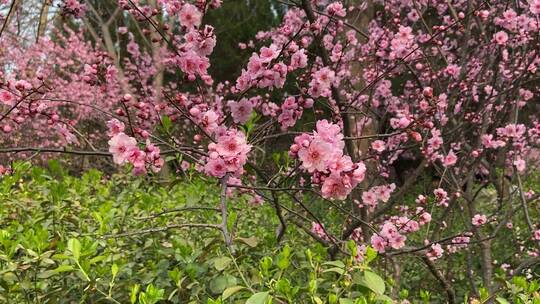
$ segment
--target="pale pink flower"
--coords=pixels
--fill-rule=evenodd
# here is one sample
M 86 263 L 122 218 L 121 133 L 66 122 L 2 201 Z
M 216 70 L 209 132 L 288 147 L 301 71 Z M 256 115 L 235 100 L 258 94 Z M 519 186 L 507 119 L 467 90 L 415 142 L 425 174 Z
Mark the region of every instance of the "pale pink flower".
M 380 153 L 384 151 L 386 149 L 385 144 L 385 142 L 381 140 L 375 140 L 371 145 L 372 149 Z
M 109 151 L 113 156 L 113 161 L 117 164 L 121 165 L 125 163 L 128 159 L 130 155 L 130 151 L 135 148 L 137 143 L 135 138 L 129 136 L 123 133 L 119 133 L 113 137 L 108 141 L 109 147 Z
M 435 260 L 441 257 L 442 257 L 444 251 L 441 246 L 441 245 L 437 243 L 438 244 L 432 244 L 430 249 L 426 254 L 427 257 L 431 260 Z
M 321 188 L 321 193 L 323 197 L 329 199 L 333 199 L 344 200 L 350 192 L 351 189 L 349 189 L 345 186 L 341 177 L 337 175 L 332 174 L 324 180 L 324 182 Z
M 405 246 L 405 242 L 407 238 L 403 235 L 399 234 L 396 233 L 395 235 L 391 236 L 388 240 L 388 245 L 394 249 L 399 249 Z
M 237 156 L 238 154 L 245 153 L 247 154 L 251 148 L 251 146 L 247 145 L 245 137 L 242 133 L 238 132 L 239 133 L 221 136 L 218 138 L 218 142 L 216 146 L 216 150 L 220 156 L 228 157 Z
M 426 212 L 423 212 L 419 217 L 419 223 L 422 225 L 426 224 L 430 222 L 432 218 L 430 213 Z
M 526 163 L 523 159 L 518 157 L 513 163 L 516 168 L 518 171 L 519 172 L 524 172 L 526 168 Z
M 447 192 L 443 189 L 442 188 L 438 188 L 434 190 L 434 194 L 435 194 L 437 200 L 437 204 L 440 205 L 447 207 L 448 205 L 448 196 Z
M 302 166 L 311 173 L 315 171 L 322 171 L 326 169 L 326 161 L 330 158 L 331 145 L 321 140 L 313 140 L 310 144 L 306 149 L 301 149 L 298 153 L 299 158 L 302 162 Z
M 271 47 L 262 47 L 260 51 L 260 58 L 263 63 L 267 63 L 269 62 L 278 56 L 278 52 L 275 46 L 273 45 L 269 46 Z
M 193 27 L 197 27 L 201 24 L 202 18 L 202 14 L 198 9 L 197 7 L 191 4 L 187 3 L 186 2 L 182 8 L 179 13 L 180 24 L 183 26 L 190 28 Z
M 233 101 L 230 101 L 226 104 L 230 107 L 231 111 L 231 115 L 235 123 L 240 124 L 242 124 L 248 121 L 251 115 L 253 107 L 253 105 L 251 101 L 245 98 L 242 98 L 241 100 L 237 102 Z
M 319 237 L 324 240 L 329 240 L 329 239 L 322 225 L 318 223 L 314 222 L 312 222 L 312 226 L 311 231 L 312 232 Z
M 480 226 L 485 224 L 487 223 L 487 219 L 486 215 L 481 214 L 477 214 L 475 215 L 474 215 L 471 221 L 472 225 L 476 226 Z
M 112 119 L 107 122 L 108 131 L 107 134 L 108 136 L 112 137 L 120 133 L 124 132 L 125 128 L 125 127 L 124 123 L 116 119 Z

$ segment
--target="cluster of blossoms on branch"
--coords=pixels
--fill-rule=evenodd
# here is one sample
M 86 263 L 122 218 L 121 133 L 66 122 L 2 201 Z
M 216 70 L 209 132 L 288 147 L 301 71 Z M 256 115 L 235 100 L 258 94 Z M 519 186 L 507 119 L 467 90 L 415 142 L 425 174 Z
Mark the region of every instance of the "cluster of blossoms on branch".
M 415 242 L 431 261 L 468 247 L 471 239 L 477 237 L 481 243 L 497 224 L 511 223 L 500 211 L 478 203 L 477 194 L 487 189 L 496 191 L 500 206 L 513 205 L 517 196 L 526 207 L 536 197 L 533 190 L 518 184 L 516 179 L 538 169 L 540 138 L 538 98 L 540 0 L 514 3 L 471 1 L 426 1 L 375 0 L 372 8 L 366 4 L 346 6 L 340 1 L 316 0 L 287 5 L 279 25 L 256 35 L 255 42 L 241 43 L 239 51 L 247 53 L 245 66 L 227 81 L 216 83 L 210 74 L 210 61 L 219 31 L 204 22 L 208 10 L 220 7 L 221 1 L 158 0 L 154 6 L 145 1 L 118 0 L 119 7 L 138 22 L 139 33 L 135 27 L 118 28 L 118 47 L 97 36 L 95 46 L 83 40 L 84 34 L 92 35 L 92 31 L 78 33 L 67 29 L 55 31 L 55 41 L 43 37 L 32 47 L 2 36 L 0 64 L 11 67 L 0 73 L 0 107 L 6 116 L 0 120 L 1 131 L 13 135 L 0 138 L 1 146 L 28 146 L 32 137 L 47 147 L 91 147 L 94 142 L 103 144 L 104 133 L 116 165 L 132 164 L 134 174 L 156 172 L 165 165 L 161 151 L 164 147 L 182 155 L 181 169 L 193 168 L 210 177 L 227 178 L 230 187 L 245 183 L 256 184 L 264 181 L 264 191 L 247 191 L 258 203 L 269 188 L 301 191 L 294 185 L 313 186 L 328 207 L 336 204 L 371 224 L 373 233 L 360 229 L 361 221 L 354 221 L 347 212 L 341 239 L 332 235 L 322 221 L 313 221 L 311 232 L 327 245 L 350 239 L 356 240 L 361 257 L 368 242 L 379 252 L 398 251 Z M 283 139 L 294 164 L 273 173 L 273 165 L 256 163 L 258 159 L 267 159 L 265 152 L 274 152 L 273 138 Z M 424 229 L 428 238 L 457 229 L 445 216 L 464 212 L 458 236 L 445 241 L 416 239 L 414 233 Z M 63 3 L 64 12 L 78 17 L 92 12 L 79 1 L 68 0 Z M 406 206 L 401 196 L 420 184 L 422 189 Z M 538 227 L 531 223 L 526 240 L 540 240 Z M 539 251 L 529 243 L 521 251 L 536 255 Z M 424 174 L 438 177 L 431 185 L 420 179 Z M 292 198 L 309 198 L 307 191 L 295 193 Z M 176 126 L 162 135 L 167 120 Z M 414 164 L 406 171 L 397 170 L 404 164 Z M 260 165 L 263 175 L 249 169 Z M 502 188 L 508 181 L 512 184 L 511 191 Z
M 109 152 L 112 153 L 114 162 L 119 165 L 123 165 L 129 163 L 133 165 L 133 173 L 136 175 L 145 174 L 149 168 L 151 172 L 157 172 L 162 168 L 164 161 L 160 154 L 160 148 L 152 144 L 147 139 L 145 147 L 142 151 L 139 147 L 137 141 L 134 137 L 129 136 L 124 133 L 125 129 L 125 125 L 121 122 L 115 119 L 113 119 L 107 123 L 109 130 L 108 135 L 112 138 L 108 141 L 109 147 Z
M 344 137 L 339 126 L 331 123 L 326 120 L 319 120 L 316 125 L 316 130 L 311 134 L 305 133 L 296 137 L 293 144 L 290 149 L 290 155 L 296 157 L 300 160 L 302 169 L 311 174 L 311 182 L 317 185 L 321 185 L 321 193 L 324 198 L 344 200 L 358 184 L 364 180 L 366 172 L 366 167 L 363 162 L 353 163 L 350 156 L 344 155 L 343 150 L 345 146 Z

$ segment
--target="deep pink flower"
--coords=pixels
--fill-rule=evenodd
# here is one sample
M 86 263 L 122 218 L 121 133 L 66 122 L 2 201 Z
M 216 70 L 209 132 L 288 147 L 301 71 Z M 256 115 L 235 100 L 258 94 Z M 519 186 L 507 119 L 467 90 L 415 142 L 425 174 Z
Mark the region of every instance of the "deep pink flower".
M 371 246 L 380 253 L 384 253 L 385 252 L 386 240 L 382 237 L 379 236 L 375 234 L 371 237 Z
M 453 151 L 454 150 L 450 150 L 450 151 L 446 157 L 445 156 L 443 164 L 445 167 L 449 167 L 452 166 L 456 164 L 458 158 L 457 157 Z
M 222 178 L 227 173 L 227 169 L 224 160 L 221 158 L 217 158 L 215 159 L 210 159 L 206 164 L 204 168 L 205 173 L 208 175 L 213 176 L 218 178 Z
M 505 45 L 508 40 L 508 34 L 504 31 L 498 31 L 494 36 L 494 41 L 499 45 Z

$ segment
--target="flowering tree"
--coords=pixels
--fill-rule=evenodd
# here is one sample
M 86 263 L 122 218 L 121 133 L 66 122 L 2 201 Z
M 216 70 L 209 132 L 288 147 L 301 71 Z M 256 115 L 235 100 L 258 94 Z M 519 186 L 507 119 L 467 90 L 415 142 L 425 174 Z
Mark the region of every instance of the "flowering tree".
M 252 196 L 254 204 L 264 202 L 273 205 L 281 224 L 276 235 L 279 241 L 290 225 L 296 225 L 335 254 L 347 249 L 344 243 L 354 239 L 360 260 L 369 244 L 399 268 L 395 256 L 418 253 L 448 295 L 449 302 L 456 302 L 455 293 L 448 279 L 461 269 L 448 269 L 444 275 L 434 261 L 460 254 L 478 260 L 483 286 L 493 290 L 495 260 L 494 249 L 514 257 L 505 260 L 504 270 L 518 272 L 539 260 L 540 236 L 538 213 L 533 204 L 539 197 L 530 181 L 538 177 L 538 147 L 540 143 L 539 98 L 540 2 L 470 1 L 355 1 L 303 0 L 274 3 L 283 13 L 281 24 L 255 36 L 253 41 L 238 41 L 238 51 L 250 54 L 246 62 L 238 62 L 242 72 L 218 84 L 209 73 L 214 46 L 218 29 L 204 22 L 207 13 L 221 6 L 221 0 L 111 1 L 106 20 L 96 3 L 71 0 L 60 3 L 57 11 L 77 28 L 54 24 L 34 43 L 19 39 L 10 20 L 19 2 L 3 1 L 4 24 L 1 39 L 0 125 L 5 135 L 0 139 L 1 151 L 13 158 L 33 151 L 110 156 L 116 165 L 131 165 L 134 174 L 151 174 L 177 164 L 178 172 L 191 170 L 219 180 L 222 186 L 221 208 L 223 221 L 219 228 L 232 251 L 234 235 L 227 229 L 227 198 L 244 193 Z M 328 224 L 327 215 L 340 216 L 342 225 L 336 228 Z M 502 230 L 513 229 L 513 223 L 524 223 L 523 230 L 509 236 Z M 477 284 L 472 269 L 466 274 L 475 293 Z M 513 244 L 511 248 L 494 243 L 494 239 Z

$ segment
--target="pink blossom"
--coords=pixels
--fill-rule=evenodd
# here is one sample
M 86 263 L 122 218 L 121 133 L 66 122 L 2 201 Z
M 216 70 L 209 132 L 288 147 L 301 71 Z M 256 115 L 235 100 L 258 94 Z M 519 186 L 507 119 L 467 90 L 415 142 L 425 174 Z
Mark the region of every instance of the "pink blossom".
M 487 218 L 485 215 L 481 214 L 477 214 L 475 215 L 474 215 L 471 221 L 472 225 L 476 226 L 480 226 L 486 224 L 487 222 Z
M 218 158 L 214 159 L 210 159 L 206 164 L 204 168 L 205 173 L 208 175 L 213 176 L 218 178 L 222 178 L 227 172 L 227 168 L 226 168 L 224 160 L 221 158 Z
M 362 194 L 362 203 L 367 206 L 374 207 L 377 205 L 377 201 L 378 201 L 377 197 L 374 192 L 370 191 L 364 191 Z
M 388 239 L 388 245 L 394 249 L 400 249 L 404 247 L 405 246 L 405 242 L 407 238 L 403 235 L 399 234 L 395 234 Z
M 125 129 L 125 127 L 124 123 L 116 119 L 112 119 L 107 122 L 108 131 L 107 134 L 108 136 L 112 137 L 120 133 L 123 133 Z
M 508 40 L 508 34 L 504 31 L 498 31 L 494 36 L 494 41 L 499 45 L 505 45 Z
M 437 243 L 438 244 L 432 244 L 429 251 L 426 254 L 427 257 L 431 260 L 435 260 L 441 257 L 442 257 L 444 251 L 441 246 L 441 245 Z
M 371 237 L 371 246 L 380 253 L 384 253 L 385 252 L 386 240 L 382 237 L 379 236 L 375 234 Z
M 533 233 L 533 239 L 536 240 L 540 240 L 540 229 L 536 230 Z
M 109 145 L 109 151 L 113 156 L 113 161 L 117 164 L 121 165 L 125 163 L 128 159 L 130 155 L 132 149 L 136 148 L 137 142 L 134 138 L 127 135 L 121 132 L 110 139 L 108 143 Z
M 313 140 L 306 149 L 301 149 L 298 153 L 299 158 L 302 162 L 302 167 L 312 174 L 315 170 L 322 171 L 326 168 L 326 161 L 331 157 L 330 153 L 332 150 L 330 144 L 321 140 Z
M 5 105 L 11 106 L 15 100 L 14 95 L 6 90 L 0 90 L 0 103 L 7 104 Z
M 202 18 L 202 14 L 198 9 L 198 8 L 191 4 L 187 3 L 183 5 L 183 6 L 179 13 L 180 24 L 183 26 L 190 28 L 193 27 L 197 27 L 201 24 Z
M 251 116 L 253 105 L 251 101 L 246 98 L 242 98 L 241 100 L 237 102 L 233 101 L 230 101 L 226 104 L 230 107 L 231 111 L 231 115 L 233 118 L 234 122 L 238 124 L 242 124 L 248 121 Z
M 321 224 L 314 222 L 312 222 L 312 226 L 311 231 L 312 232 L 319 237 L 324 240 L 329 240 L 329 238 L 325 231 L 323 226 Z
M 371 143 L 371 145 L 372 149 L 380 153 L 384 151 L 386 149 L 384 141 L 380 140 L 375 140 L 375 141 Z
M 447 192 L 444 189 L 440 188 L 436 188 L 433 193 L 435 194 L 438 206 L 439 205 L 441 205 L 447 207 L 448 205 L 448 196 Z
M 219 137 L 218 142 L 216 146 L 216 150 L 220 156 L 228 157 L 237 156 L 238 154 L 247 153 L 251 148 L 246 142 L 245 136 L 241 133 L 237 133 L 229 134 Z
M 450 151 L 446 157 L 445 156 L 444 161 L 443 163 L 445 167 L 449 167 L 455 165 L 457 161 L 457 157 L 453 151 L 454 150 L 450 150 Z
M 419 217 L 419 223 L 422 225 L 424 225 L 430 222 L 432 217 L 431 218 L 431 214 L 427 212 L 423 212 Z
M 338 175 L 333 174 L 326 178 L 323 184 L 321 189 L 321 193 L 323 197 L 329 199 L 333 199 L 344 200 L 350 192 L 350 191 L 343 182 L 343 179 Z
M 521 173 L 525 171 L 526 167 L 526 162 L 522 158 L 518 157 L 513 163 L 517 170 Z
M 531 12 L 532 13 L 536 15 L 540 15 L 540 0 L 531 0 L 529 8 Z

